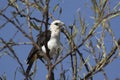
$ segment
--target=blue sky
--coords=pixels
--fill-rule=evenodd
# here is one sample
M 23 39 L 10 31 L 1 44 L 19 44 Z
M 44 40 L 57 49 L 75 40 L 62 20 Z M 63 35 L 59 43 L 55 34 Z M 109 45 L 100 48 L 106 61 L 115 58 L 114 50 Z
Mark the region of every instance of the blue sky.
M 50 12 L 52 12 L 53 7 L 54 9 L 55 4 L 60 2 L 60 6 L 62 9 L 62 13 L 60 16 L 59 15 L 58 12 L 54 12 L 53 14 L 55 17 L 61 20 L 68 26 L 72 24 L 73 24 L 74 19 L 78 20 L 78 15 L 77 17 L 78 10 L 80 11 L 82 16 L 85 18 L 86 22 L 89 26 L 88 28 L 90 29 L 94 23 L 93 19 L 91 18 L 94 14 L 93 15 L 93 11 L 91 11 L 91 5 L 90 0 L 55 0 L 51 0 L 50 7 Z M 14 74 L 15 70 L 19 68 L 19 65 L 13 58 L 6 54 L 7 55 L 3 55 L 5 56 L 0 57 L 0 75 L 1 75 L 5 73 L 6 77 L 7 75 L 7 80 L 13 80 L 14 78 Z M 120 63 L 119 65 L 120 58 L 119 58 L 115 60 L 110 64 L 104 68 L 106 73 L 109 78 L 109 80 L 113 80 L 118 77 L 119 79 L 120 77 L 120 72 L 119 67 L 120 69 Z M 21 61 L 25 68 L 27 67 L 25 61 L 32 46 L 30 45 L 19 45 L 21 46 L 17 46 L 13 47 L 15 51 L 19 57 L 20 61 Z M 9 41 L 17 30 L 13 25 L 9 24 L 7 24 L 5 28 L 0 29 L 0 37 L 4 38 L 6 40 L 4 41 Z M 114 34 L 116 38 L 116 39 L 120 38 L 120 16 L 118 17 L 116 17 L 110 20 L 111 25 L 111 29 L 112 29 Z M 45 75 L 47 74 L 47 70 L 43 67 L 45 67 L 39 60 L 37 63 L 38 73 L 36 76 L 35 80 L 42 80 L 38 78 L 40 77 L 43 80 L 45 80 Z M 28 39 L 23 36 L 20 32 L 18 32 L 14 40 L 16 42 L 25 42 L 29 41 Z M 64 68 L 65 69 L 70 69 L 70 64 L 69 60 L 71 58 L 69 57 L 63 62 Z M 115 5 L 119 2 L 120 4 L 120 0 L 110 0 L 110 5 L 111 9 L 115 7 Z M 94 80 L 103 80 L 104 77 L 103 76 L 101 73 L 99 73 L 95 75 Z M 17 70 L 17 76 L 16 80 L 23 80 L 23 75 L 19 72 Z M 7 1 L 3 0 L 1 0 L 0 3 L 0 9 L 4 7 L 7 3 Z M 11 12 L 9 12 L 15 10 L 10 8 L 4 13 L 7 15 L 10 17 L 11 17 Z M 28 28 L 26 24 L 25 25 L 25 20 L 19 18 L 22 23 L 23 21 L 24 25 L 23 29 L 27 30 L 26 31 L 27 33 L 28 29 Z M 42 18 L 39 16 L 39 12 L 35 11 L 33 16 L 37 17 L 38 18 Z M 60 69 L 60 64 L 59 66 L 58 64 L 57 69 L 54 70 L 57 76 Z M 33 34 L 35 39 L 36 39 L 36 35 L 39 33 L 37 31 L 33 30 Z M 5 18 L 4 20 L 0 15 L 0 24 L 4 23 L 5 22 Z M 107 45 L 109 45 L 109 42 L 113 40 L 110 40 L 109 37 L 110 36 L 107 36 L 106 40 L 107 42 L 108 40 Z M 91 54 L 86 53 L 82 55 L 86 57 Z M 112 47 L 108 46 L 107 49 L 108 53 L 109 52 L 111 51 L 109 49 Z M 77 26 L 79 29 L 79 21 L 76 23 L 78 24 Z M 67 71 L 68 76 L 71 76 L 69 71 L 68 73 Z M 7 53 L 5 52 L 0 52 L 0 55 L 4 53 Z M 91 62 L 94 60 L 90 60 L 91 64 L 95 64 Z M 82 76 L 84 71 L 84 68 L 83 71 L 81 71 Z M 62 42 L 65 38 L 65 36 L 63 36 L 63 39 Z M 90 56 L 90 59 L 92 59 L 92 56 Z M 87 34 L 89 31 L 88 29 Z M 79 49 L 82 50 L 83 48 Z M 119 8 L 120 10 L 120 7 L 118 7 Z M 50 22 L 52 21 L 51 19 Z M 9 53 L 11 52 L 6 52 Z M 110 34 L 106 34 L 108 35 Z M 0 45 L 1 47 L 1 43 Z M 56 79 L 58 79 L 57 77 Z

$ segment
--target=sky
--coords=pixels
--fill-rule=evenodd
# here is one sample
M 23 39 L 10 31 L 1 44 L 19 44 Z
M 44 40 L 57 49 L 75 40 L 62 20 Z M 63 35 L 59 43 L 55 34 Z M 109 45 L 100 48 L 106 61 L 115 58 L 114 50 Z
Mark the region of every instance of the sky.
M 51 0 L 50 5 L 50 11 L 51 13 L 53 9 L 57 2 L 61 4 L 59 5 L 62 9 L 62 14 L 59 16 L 58 12 L 54 12 L 53 14 L 57 20 L 58 19 L 59 19 L 64 22 L 66 26 L 69 26 L 73 24 L 74 19 L 77 19 L 78 21 L 78 15 L 77 17 L 78 11 L 80 11 L 82 16 L 85 18 L 86 22 L 89 26 L 89 30 L 94 23 L 93 19 L 91 18 L 94 14 L 93 15 L 93 11 L 91 11 L 91 4 L 90 0 Z M 10 52 L 5 52 L 0 52 L 0 55 L 5 54 L 1 57 L 0 58 L 0 76 L 4 74 L 7 76 L 7 80 L 13 80 L 14 78 L 14 72 L 19 69 L 19 64 L 13 58 L 6 54 Z M 120 72 L 119 67 L 120 69 L 120 63 L 119 65 L 120 58 L 119 58 L 115 60 L 110 64 L 104 68 L 105 72 L 106 72 L 108 77 L 109 77 L 109 80 L 115 80 L 115 78 L 120 78 Z M 27 66 L 25 61 L 32 47 L 31 45 L 19 45 L 21 46 L 17 46 L 13 47 L 15 51 L 19 57 L 20 60 L 26 69 Z M 0 29 L 0 37 L 4 38 L 5 41 L 9 41 L 17 30 L 13 25 L 9 24 L 7 24 L 5 28 Z M 120 16 L 118 17 L 116 17 L 110 20 L 111 25 L 111 29 L 112 29 L 116 39 L 118 39 L 120 38 L 119 34 L 120 35 Z M 45 80 L 45 75 L 47 74 L 47 70 L 43 67 L 46 67 L 39 61 L 37 61 L 38 70 L 37 73 L 38 73 L 35 78 L 35 80 Z M 29 41 L 28 39 L 23 36 L 19 31 L 15 37 L 14 41 L 19 42 L 25 42 Z M 63 61 L 64 69 L 69 69 L 70 71 L 70 66 L 69 61 L 70 57 L 68 57 L 64 62 Z M 115 7 L 116 4 L 120 3 L 120 0 L 110 0 L 110 7 L 111 9 Z M 104 77 L 103 76 L 101 73 L 96 73 L 98 74 L 95 74 L 94 80 L 103 80 Z M 17 71 L 17 73 L 16 80 L 23 80 L 24 77 L 23 76 L 20 72 Z M 7 5 L 7 0 L 1 0 L 0 3 L 0 9 Z M 4 13 L 7 15 L 10 17 L 11 17 L 11 11 L 14 10 L 10 8 Z M 58 75 L 59 70 L 60 66 L 61 65 L 58 65 L 56 70 L 55 71 L 55 75 Z M 39 16 L 39 12 L 35 11 L 33 16 L 42 18 Z M 5 22 L 5 18 L 4 20 L 0 15 L 0 24 L 4 23 Z M 36 34 L 37 36 L 38 32 L 33 30 L 33 34 L 35 39 L 36 39 Z M 23 24 L 26 26 L 22 28 L 26 30 L 27 32 L 28 30 L 28 28 L 26 24 Z M 105 43 L 108 45 L 107 50 L 109 52 L 110 52 L 110 48 L 109 43 Z M 82 55 L 86 57 L 87 56 L 91 54 L 86 53 Z M 25 22 L 26 21 L 20 18 L 19 18 L 21 22 Z M 109 42 L 111 38 L 109 40 L 109 36 L 105 39 Z M 90 60 L 90 61 L 94 66 L 94 64 L 93 60 Z M 77 22 L 77 26 L 79 29 L 79 22 Z M 69 72 L 71 71 L 67 72 L 68 76 L 71 76 Z M 65 38 L 65 37 L 63 34 L 63 38 L 62 42 Z M 80 50 L 84 49 L 85 48 L 81 48 Z M 91 56 L 90 56 L 90 59 L 93 57 Z M 119 9 L 120 11 L 120 7 L 118 7 Z M 41 78 L 43 79 L 39 79 L 39 77 Z M 89 32 L 89 31 L 90 30 L 86 31 Z M 50 22 L 52 21 L 51 19 Z M 84 73 L 84 68 L 83 71 Z M 58 79 L 57 77 L 56 80 Z M 21 7 L 23 7 L 22 5 Z M 99 29 L 98 31 L 100 31 Z M 109 35 L 108 33 L 107 35 Z M 0 45 L 1 47 L 1 43 Z M 83 50 L 82 52 L 84 52 Z

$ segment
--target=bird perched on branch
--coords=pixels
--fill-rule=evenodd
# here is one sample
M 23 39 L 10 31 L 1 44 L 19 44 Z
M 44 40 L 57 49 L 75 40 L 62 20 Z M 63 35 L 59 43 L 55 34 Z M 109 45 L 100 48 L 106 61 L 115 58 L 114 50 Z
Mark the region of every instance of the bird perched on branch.
M 44 58 L 44 55 L 47 55 L 47 52 L 49 52 L 49 55 L 50 59 L 54 58 L 54 56 L 59 55 L 59 53 L 62 48 L 62 46 L 60 42 L 60 33 L 62 28 L 63 30 L 64 23 L 59 20 L 56 20 L 52 22 L 50 26 L 50 29 L 46 31 L 39 34 L 37 40 L 37 42 L 36 42 L 39 47 L 39 50 L 37 47 L 33 46 L 33 48 L 31 50 L 27 59 L 27 62 L 28 66 L 26 70 L 26 72 L 29 76 L 29 73 L 33 64 L 36 59 L 40 59 L 42 62 Z M 47 48 L 46 46 L 47 43 Z M 48 50 L 50 51 L 47 51 Z

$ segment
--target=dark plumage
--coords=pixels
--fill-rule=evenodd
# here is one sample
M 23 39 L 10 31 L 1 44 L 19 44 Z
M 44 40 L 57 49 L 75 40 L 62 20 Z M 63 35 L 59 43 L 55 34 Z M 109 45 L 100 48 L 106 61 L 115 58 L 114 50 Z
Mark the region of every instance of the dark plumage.
M 47 32 L 47 38 L 45 38 L 45 34 L 46 36 L 45 32 L 43 32 L 36 37 L 38 37 L 37 40 L 36 44 L 37 42 L 37 44 L 40 48 L 40 50 L 39 50 L 34 46 L 31 50 L 27 59 L 28 69 L 27 67 L 26 73 L 29 73 L 32 66 L 35 60 L 39 58 L 43 63 L 44 61 L 42 59 L 43 56 L 42 55 L 43 53 L 41 47 L 46 44 L 45 43 L 46 40 L 44 39 L 47 39 L 47 43 L 50 39 L 51 34 L 50 36 L 51 32 L 49 29 Z

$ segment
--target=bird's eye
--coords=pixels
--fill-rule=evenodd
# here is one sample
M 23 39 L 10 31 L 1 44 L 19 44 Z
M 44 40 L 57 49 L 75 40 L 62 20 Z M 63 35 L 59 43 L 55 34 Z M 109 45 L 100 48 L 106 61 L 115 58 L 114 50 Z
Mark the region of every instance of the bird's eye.
M 56 23 L 54 24 L 58 26 L 59 24 L 60 23 Z

